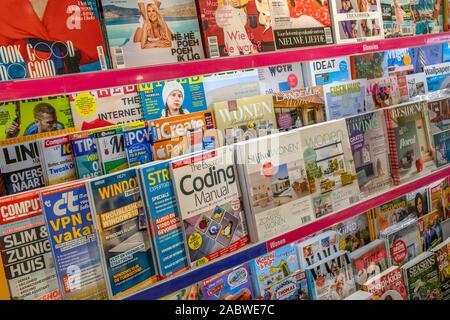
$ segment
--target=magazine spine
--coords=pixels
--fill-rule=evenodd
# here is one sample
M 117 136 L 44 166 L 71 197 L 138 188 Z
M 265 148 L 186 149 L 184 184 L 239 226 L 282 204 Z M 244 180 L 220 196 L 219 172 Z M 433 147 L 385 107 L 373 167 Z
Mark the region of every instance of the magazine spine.
M 391 171 L 392 176 L 394 185 L 400 185 L 400 172 L 399 168 L 397 150 L 396 137 L 395 132 L 393 126 L 394 126 L 394 122 L 391 110 L 387 109 L 383 110 L 385 119 L 387 136 L 389 152 L 389 156 Z

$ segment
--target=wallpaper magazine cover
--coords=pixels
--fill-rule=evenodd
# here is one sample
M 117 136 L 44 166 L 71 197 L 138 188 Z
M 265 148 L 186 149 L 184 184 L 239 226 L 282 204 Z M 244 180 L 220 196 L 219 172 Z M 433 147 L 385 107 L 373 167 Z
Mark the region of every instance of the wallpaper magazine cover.
M 0 140 L 8 139 L 23 136 L 66 129 L 74 127 L 71 108 L 67 96 L 52 96 L 50 97 L 37 98 L 22 100 L 0 102 Z
M 238 182 L 238 176 L 235 165 L 233 147 L 223 147 L 214 150 L 190 156 L 171 162 L 171 169 L 178 207 L 180 211 L 185 242 L 189 263 L 195 267 L 241 248 L 250 242 L 241 200 L 241 192 Z
M 70 104 L 73 116 L 75 128 L 79 130 L 88 130 L 108 126 L 143 120 L 140 101 L 136 86 L 132 85 L 128 86 L 118 87 L 87 92 L 74 93 L 69 95 Z
M 333 19 L 333 28 L 336 40 L 336 43 L 354 43 L 364 41 L 368 41 L 384 39 L 384 34 L 382 16 L 382 12 L 379 0 L 337 0 L 333 1 L 330 1 Z
M 96 0 L 41 0 L 37 1 L 17 0 L 4 0 L 0 9 L 0 30 L 2 30 L 2 36 L 0 40 L 0 50 L 8 52 L 7 58 L 0 58 L 0 81 L 29 78 L 49 77 L 64 74 L 104 70 L 108 67 L 107 55 L 103 37 L 99 14 Z
M 266 240 L 296 228 L 313 220 L 314 218 L 309 185 L 300 142 L 301 136 L 299 130 L 265 137 L 236 145 L 236 151 L 238 159 L 238 169 L 240 180 L 245 187 L 243 190 L 245 210 L 251 238 L 254 242 Z
M 351 155 L 351 147 L 348 136 L 345 120 L 343 119 L 323 124 L 318 124 L 301 129 L 301 142 L 307 177 L 309 184 L 309 189 L 312 196 L 314 215 L 318 218 L 345 208 L 359 200 L 359 195 L 360 191 L 358 185 L 357 176 Z
M 0 198 L 0 209 L 3 214 L 0 217 L 0 251 L 12 299 L 17 300 L 61 300 L 61 294 L 59 289 L 56 271 L 49 240 L 49 234 L 44 219 L 38 191 L 34 190 L 15 195 Z
M 273 19 L 269 7 L 269 1 L 247 0 L 229 1 L 231 0 L 198 0 L 198 9 L 206 57 L 213 58 L 228 56 L 235 56 L 253 54 L 260 52 L 267 52 L 275 50 L 275 46 L 272 28 Z
M 116 299 L 141 287 L 152 283 L 157 280 L 152 254 L 152 248 L 147 233 L 144 210 L 135 169 L 134 168 L 87 181 L 89 200 L 95 227 L 97 231 L 99 249 L 106 281 L 109 299 Z
M 195 2 L 191 0 L 163 0 L 159 1 L 137 0 L 100 0 L 103 8 L 103 19 L 106 26 L 106 35 L 113 67 L 118 69 L 198 60 L 204 58 Z
M 88 299 L 92 300 L 107 299 L 105 280 L 98 249 L 97 236 L 92 219 L 87 192 L 84 182 L 75 182 L 44 190 L 40 192 L 41 201 L 49 237 L 50 244 L 55 262 L 56 271 L 63 299 L 68 300 L 83 300 Z

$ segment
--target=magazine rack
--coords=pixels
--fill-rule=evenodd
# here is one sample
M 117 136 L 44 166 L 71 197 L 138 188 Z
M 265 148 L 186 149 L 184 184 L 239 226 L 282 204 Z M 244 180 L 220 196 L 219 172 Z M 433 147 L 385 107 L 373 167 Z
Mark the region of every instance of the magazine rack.
M 389 50 L 439 44 L 450 41 L 450 32 L 436 34 L 424 35 L 402 38 L 396 38 L 352 44 L 322 46 L 314 48 L 297 49 L 243 56 L 201 60 L 182 63 L 152 66 L 119 70 L 73 74 L 49 78 L 23 80 L 0 82 L 0 101 L 16 100 L 37 97 L 71 93 L 134 84 L 200 75 L 236 70 L 247 69 L 268 66 L 276 64 L 282 64 L 353 55 Z

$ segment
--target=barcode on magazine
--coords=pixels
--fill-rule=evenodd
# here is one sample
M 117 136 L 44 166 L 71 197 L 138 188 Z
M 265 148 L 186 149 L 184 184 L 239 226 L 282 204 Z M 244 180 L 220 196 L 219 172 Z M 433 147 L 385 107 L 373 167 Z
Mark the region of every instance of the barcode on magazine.
M 220 57 L 219 48 L 218 43 L 217 36 L 212 36 L 208 37 L 208 42 L 209 54 L 210 58 L 213 58 Z
M 102 71 L 107 70 L 107 67 L 105 55 L 102 46 L 97 46 L 97 50 L 100 64 L 101 68 Z
M 304 224 L 305 224 L 311 221 L 311 217 L 309 216 L 304 216 L 306 217 L 301 217 L 301 223 Z
M 114 49 L 114 56 L 115 64 L 117 69 L 121 69 L 127 67 L 125 66 L 123 50 L 121 47 L 117 47 L 115 48 Z
M 327 27 L 325 28 L 324 29 L 325 37 L 327 45 L 328 44 L 332 44 L 333 42 L 333 40 L 331 28 Z
M 401 29 L 401 33 L 404 34 L 412 34 L 412 28 L 409 26 L 402 26 Z

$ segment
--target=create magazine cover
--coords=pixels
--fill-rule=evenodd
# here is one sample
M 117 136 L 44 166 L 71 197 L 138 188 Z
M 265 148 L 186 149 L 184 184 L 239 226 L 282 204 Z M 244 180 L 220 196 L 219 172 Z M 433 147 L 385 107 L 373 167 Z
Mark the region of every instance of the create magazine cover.
M 106 35 L 113 67 L 118 69 L 198 60 L 204 58 L 195 2 L 190 0 L 101 0 L 103 11 L 103 17 L 106 28 Z
M 24 0 L 4 0 L 0 9 L 0 52 L 5 53 L 0 55 L 0 81 L 28 78 L 35 78 L 48 77 L 65 74 L 104 70 L 108 68 L 107 56 L 97 4 L 96 0 L 38 0 L 34 1 Z

